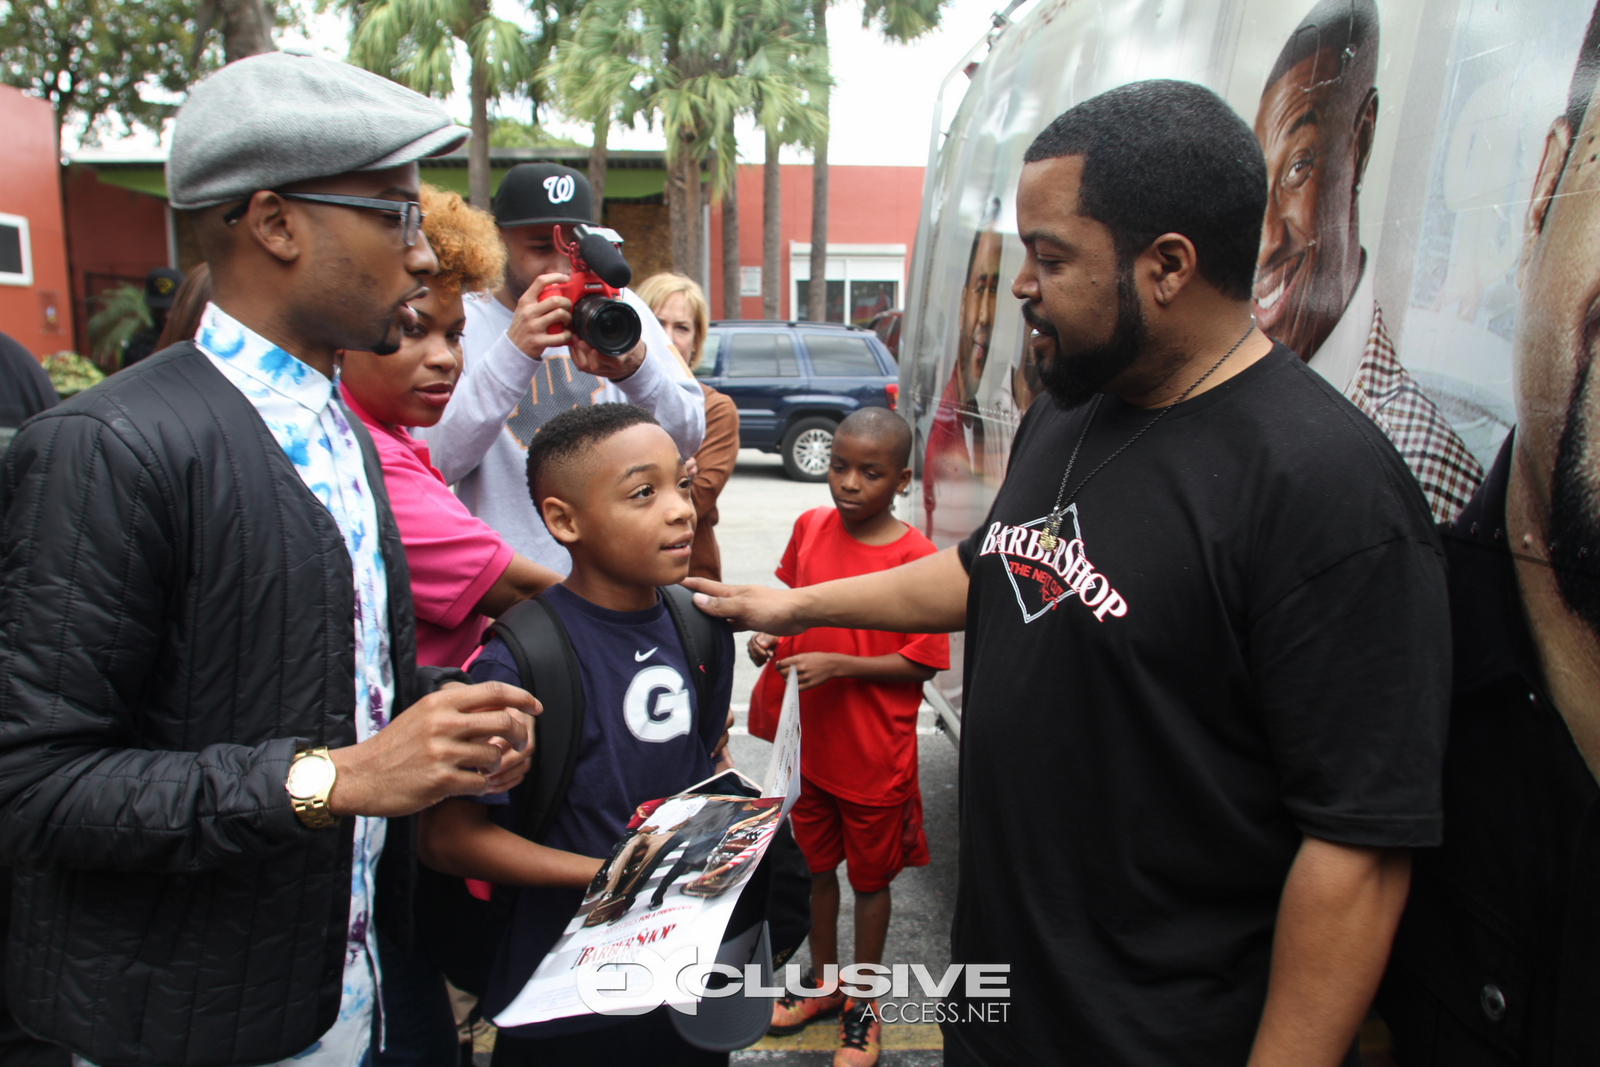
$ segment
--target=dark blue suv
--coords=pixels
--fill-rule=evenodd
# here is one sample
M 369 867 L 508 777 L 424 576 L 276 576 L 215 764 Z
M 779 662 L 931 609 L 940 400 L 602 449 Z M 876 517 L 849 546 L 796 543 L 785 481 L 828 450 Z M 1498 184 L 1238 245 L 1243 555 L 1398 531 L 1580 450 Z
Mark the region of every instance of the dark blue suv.
M 872 330 L 830 323 L 729 320 L 711 323 L 701 361 L 694 371 L 699 380 L 731 397 L 739 410 L 741 447 L 780 453 L 786 474 L 794 480 L 817 482 L 826 480 L 834 428 L 847 414 L 861 407 L 895 407 L 899 375 L 893 358 Z

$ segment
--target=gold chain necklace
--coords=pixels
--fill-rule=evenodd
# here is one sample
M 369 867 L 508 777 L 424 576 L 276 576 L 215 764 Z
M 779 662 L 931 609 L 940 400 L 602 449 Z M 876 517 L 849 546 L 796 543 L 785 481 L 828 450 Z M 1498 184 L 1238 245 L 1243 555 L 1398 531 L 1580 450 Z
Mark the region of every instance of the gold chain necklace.
M 1057 544 L 1060 526 L 1066 510 L 1086 484 L 1108 464 L 1183 401 L 1227 361 L 1257 327 L 1253 314 L 1250 325 L 1244 334 L 1209 370 L 1193 383 L 1170 405 L 1162 409 L 1157 416 L 1134 433 L 1131 437 L 1108 456 L 1081 481 L 1071 495 L 1064 500 L 1068 482 L 1080 450 L 1105 394 L 1096 394 L 1091 410 L 1070 457 L 1059 488 L 1055 504 L 1047 518 L 1044 532 L 1039 536 L 1039 548 L 1046 552 L 1053 551 Z

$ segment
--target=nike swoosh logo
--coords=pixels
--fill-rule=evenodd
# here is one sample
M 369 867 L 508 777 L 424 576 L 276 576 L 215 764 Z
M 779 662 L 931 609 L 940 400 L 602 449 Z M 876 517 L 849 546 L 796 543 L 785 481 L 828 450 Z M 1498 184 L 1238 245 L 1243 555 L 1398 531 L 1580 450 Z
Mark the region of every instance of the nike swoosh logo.
M 659 646 L 657 646 L 643 652 L 635 652 L 634 657 L 636 662 L 642 662 L 654 654 Z

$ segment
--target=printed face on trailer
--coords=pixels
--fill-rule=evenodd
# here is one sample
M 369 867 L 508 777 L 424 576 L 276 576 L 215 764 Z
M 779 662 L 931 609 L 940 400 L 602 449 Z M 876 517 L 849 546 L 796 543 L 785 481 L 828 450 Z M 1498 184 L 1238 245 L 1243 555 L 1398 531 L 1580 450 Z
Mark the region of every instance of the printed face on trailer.
M 1600 635 L 1600 384 L 1594 372 L 1594 358 L 1600 346 L 1600 92 L 1591 80 L 1587 94 L 1577 87 L 1567 113 L 1555 119 L 1549 131 L 1527 216 L 1519 278 L 1521 290 L 1513 352 L 1519 459 L 1526 460 L 1534 495 L 1546 509 L 1545 541 L 1563 601 L 1595 634 Z

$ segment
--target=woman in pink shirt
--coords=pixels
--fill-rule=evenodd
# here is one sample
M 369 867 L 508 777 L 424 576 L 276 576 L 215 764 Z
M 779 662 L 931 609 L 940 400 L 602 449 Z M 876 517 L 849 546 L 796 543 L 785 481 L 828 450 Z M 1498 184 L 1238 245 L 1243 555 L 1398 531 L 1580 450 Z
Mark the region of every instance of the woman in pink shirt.
M 418 664 L 457 668 L 472 655 L 489 620 L 516 603 L 561 580 L 559 575 L 515 553 L 491 528 L 468 512 L 431 464 L 427 444 L 412 437 L 407 428 L 437 424 L 450 398 L 462 366 L 461 338 L 465 320 L 461 294 L 499 286 L 506 256 L 492 217 L 467 205 L 457 194 L 422 185 L 423 232 L 439 260 L 439 272 L 427 279 L 428 293 L 410 302 L 417 321 L 405 331 L 399 351 L 387 355 L 350 351 L 343 353 L 339 383 L 345 404 L 365 423 L 377 447 L 389 499 L 405 549 L 415 607 Z

